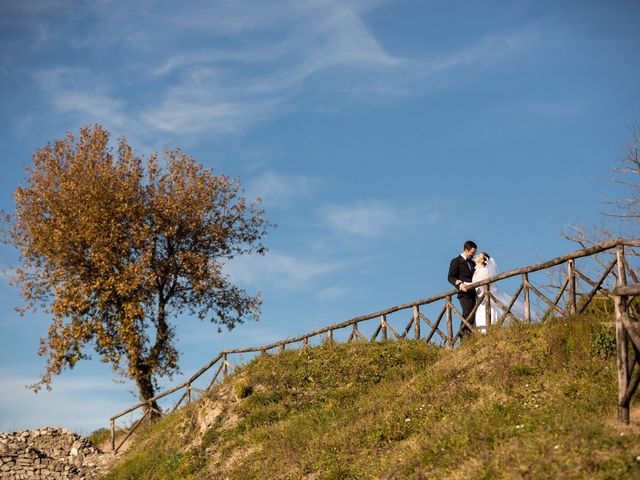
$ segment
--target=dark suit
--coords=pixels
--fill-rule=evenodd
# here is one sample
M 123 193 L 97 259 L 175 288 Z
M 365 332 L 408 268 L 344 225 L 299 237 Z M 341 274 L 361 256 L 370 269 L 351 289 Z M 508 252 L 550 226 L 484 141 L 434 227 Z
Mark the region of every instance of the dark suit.
M 456 279 L 465 282 L 472 282 L 473 275 L 475 268 L 475 264 L 472 260 L 468 261 L 464 259 L 460 254 L 451 260 L 448 275 L 448 280 L 454 287 L 459 288 L 456 284 Z M 466 292 L 459 290 L 457 297 L 462 308 L 462 315 L 466 320 L 476 304 L 476 293 L 474 288 Z M 468 330 L 467 326 L 461 325 L 461 334 L 464 335 Z M 475 325 L 475 317 L 468 320 L 471 325 Z

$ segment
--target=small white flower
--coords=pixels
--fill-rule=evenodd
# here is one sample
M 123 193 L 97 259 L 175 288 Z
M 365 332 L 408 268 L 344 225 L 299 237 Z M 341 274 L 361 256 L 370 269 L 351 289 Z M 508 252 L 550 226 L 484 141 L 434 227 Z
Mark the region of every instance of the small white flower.
M 410 418 L 406 418 L 405 421 L 405 422 L 409 422 L 412 420 Z

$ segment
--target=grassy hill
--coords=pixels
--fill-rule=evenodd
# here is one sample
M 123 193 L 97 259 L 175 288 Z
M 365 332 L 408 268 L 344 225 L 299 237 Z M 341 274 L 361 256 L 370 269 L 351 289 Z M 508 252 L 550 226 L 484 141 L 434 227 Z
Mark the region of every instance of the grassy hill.
M 105 479 L 389 479 L 448 479 L 539 478 L 640 479 L 640 434 L 637 399 L 632 405 L 632 426 L 620 426 L 616 419 L 617 389 L 613 332 L 587 316 L 568 321 L 495 329 L 488 337 L 476 336 L 454 351 L 416 341 L 330 346 L 260 357 L 235 373 L 203 399 L 152 426 L 138 436 L 123 461 Z

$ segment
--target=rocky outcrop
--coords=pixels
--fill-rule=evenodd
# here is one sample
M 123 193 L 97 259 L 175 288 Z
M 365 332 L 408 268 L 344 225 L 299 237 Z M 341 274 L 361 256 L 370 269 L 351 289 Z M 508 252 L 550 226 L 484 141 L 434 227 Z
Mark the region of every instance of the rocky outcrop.
M 89 441 L 66 429 L 45 428 L 34 430 L 10 433 L 0 433 L 0 480 L 43 479 L 59 480 L 66 479 L 82 479 L 91 480 L 99 478 L 104 471 L 109 455 L 103 454 Z

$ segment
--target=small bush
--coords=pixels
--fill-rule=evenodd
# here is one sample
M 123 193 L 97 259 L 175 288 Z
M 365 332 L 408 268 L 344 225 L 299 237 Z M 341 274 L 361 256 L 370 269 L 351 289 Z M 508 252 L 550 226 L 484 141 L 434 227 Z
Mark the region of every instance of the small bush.
M 243 399 L 249 396 L 253 393 L 253 387 L 249 384 L 243 381 L 237 381 L 234 386 L 234 393 L 238 399 Z
M 603 326 L 593 335 L 591 345 L 594 353 L 604 358 L 610 358 L 616 355 L 617 348 L 616 343 L 616 335 L 614 330 Z
M 110 429 L 106 428 L 101 428 L 96 430 L 90 434 L 87 438 L 94 446 L 98 446 L 105 441 L 111 437 L 111 433 Z

